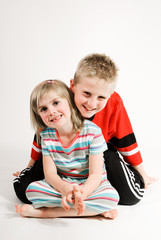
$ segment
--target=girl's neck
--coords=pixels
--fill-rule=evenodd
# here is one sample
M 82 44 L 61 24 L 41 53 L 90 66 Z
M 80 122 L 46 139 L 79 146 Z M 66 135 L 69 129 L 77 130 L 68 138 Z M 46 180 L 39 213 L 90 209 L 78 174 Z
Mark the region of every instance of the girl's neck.
M 69 146 L 74 140 L 78 133 L 78 131 L 73 130 L 75 129 L 69 130 L 69 129 L 67 130 L 66 128 L 66 131 L 61 131 L 57 130 L 57 134 L 60 142 L 61 142 L 63 146 Z
M 68 136 L 74 133 L 75 131 L 73 127 L 73 124 L 72 123 L 68 123 L 64 126 L 56 129 L 58 134 L 59 134 L 60 138 L 62 136 Z
M 63 146 L 67 146 L 71 144 L 77 134 L 77 130 L 76 132 L 75 129 L 74 130 L 72 122 L 68 122 L 66 125 L 60 128 L 58 128 L 56 129 L 59 140 L 62 144 Z

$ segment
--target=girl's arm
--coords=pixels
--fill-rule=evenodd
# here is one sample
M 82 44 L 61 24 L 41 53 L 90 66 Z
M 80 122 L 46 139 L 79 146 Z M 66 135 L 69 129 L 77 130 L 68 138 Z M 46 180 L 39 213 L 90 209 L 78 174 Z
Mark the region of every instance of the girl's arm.
M 83 199 L 84 199 L 90 195 L 100 184 L 102 179 L 102 175 L 103 161 L 103 153 L 99 153 L 101 154 L 92 155 L 91 153 L 89 156 L 89 175 L 86 182 L 85 183 L 82 188 L 83 194 Z
M 43 170 L 44 168 L 45 181 L 49 184 L 55 189 L 62 194 L 62 199 L 61 203 L 63 207 L 65 210 L 69 210 L 70 208 L 69 203 L 68 205 L 67 201 L 71 203 L 73 202 L 73 198 L 72 200 L 73 194 L 73 186 L 70 184 L 62 180 L 57 173 L 57 169 L 55 164 L 51 157 L 49 156 L 43 156 Z
M 137 165 L 138 166 L 133 166 L 140 174 L 143 178 L 144 179 L 145 189 L 147 189 L 148 185 L 153 183 L 157 181 L 157 179 L 153 177 L 148 176 L 145 170 L 144 169 L 142 162 L 141 164 Z

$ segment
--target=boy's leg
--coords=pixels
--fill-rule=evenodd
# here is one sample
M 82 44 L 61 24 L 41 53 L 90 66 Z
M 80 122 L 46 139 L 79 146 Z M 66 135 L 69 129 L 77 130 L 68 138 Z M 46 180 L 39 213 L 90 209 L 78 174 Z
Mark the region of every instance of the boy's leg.
M 144 182 L 142 176 L 131 166 L 127 164 L 120 158 L 118 153 L 112 150 L 108 150 L 104 152 L 105 164 L 107 172 L 107 177 L 110 182 L 114 188 L 118 191 L 120 198 L 119 204 L 126 205 L 133 205 L 137 203 L 142 199 L 144 192 Z
M 34 163 L 33 167 L 30 167 L 23 170 L 18 177 L 15 178 L 13 182 L 14 189 L 17 196 L 22 202 L 27 203 L 31 203 L 27 198 L 25 193 L 26 189 L 30 183 L 36 181 L 44 179 L 44 175 L 43 170 L 42 160 L 39 160 Z

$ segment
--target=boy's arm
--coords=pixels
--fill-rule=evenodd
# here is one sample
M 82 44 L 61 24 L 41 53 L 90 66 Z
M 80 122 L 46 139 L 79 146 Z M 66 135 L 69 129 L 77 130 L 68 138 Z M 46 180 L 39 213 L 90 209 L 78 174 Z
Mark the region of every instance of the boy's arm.
M 145 189 L 147 189 L 148 185 L 153 183 L 157 181 L 157 179 L 153 177 L 148 176 L 143 166 L 143 164 L 140 164 L 136 166 L 133 166 L 140 174 L 143 178 L 145 186 Z
M 125 161 L 126 162 L 133 166 L 135 165 L 135 166 L 140 164 L 143 162 L 140 151 L 139 150 L 135 135 L 128 115 L 123 102 L 121 98 L 118 94 L 114 94 L 116 95 L 114 100 L 113 100 L 111 104 L 111 109 L 112 107 L 113 111 L 111 114 L 113 117 L 110 122 L 110 127 L 109 131 L 111 132 L 111 136 L 109 142 L 113 144 L 115 147 L 120 153 Z
M 31 159 L 28 164 L 27 167 L 28 169 L 28 167 L 32 167 L 34 165 L 35 161 L 32 159 Z M 20 173 L 20 171 L 16 171 L 18 172 L 13 173 L 13 177 L 14 176 L 18 177 Z
M 38 160 L 42 159 L 42 152 L 41 143 L 38 143 L 36 133 L 34 136 L 31 152 L 31 159 L 35 160 L 33 161 L 38 161 Z
M 107 143 L 113 144 L 114 148 L 118 150 L 122 156 L 125 162 L 129 163 L 131 165 L 138 165 L 142 163 L 142 159 L 135 136 L 134 132 L 133 131 L 131 123 L 126 110 L 123 102 L 121 98 L 118 93 L 114 92 L 109 99 L 105 107 L 102 111 L 97 113 L 92 121 L 98 125 L 102 130 L 102 132 Z
M 30 167 L 34 165 L 35 161 L 36 160 L 30 159 L 29 163 L 28 163 L 27 167 Z
M 98 153 L 100 154 L 90 154 L 89 157 L 89 175 L 85 183 L 82 188 L 83 194 L 83 199 L 84 199 L 90 195 L 100 184 L 102 179 L 102 175 L 103 161 L 103 153 Z
M 42 156 L 41 144 L 38 144 L 37 141 L 36 133 L 34 136 L 33 143 L 31 151 L 31 159 L 28 164 L 27 167 L 30 167 L 34 165 L 35 161 L 39 160 L 43 157 Z M 18 171 L 14 173 L 13 172 L 13 176 L 17 176 L 16 177 L 20 174 L 20 171 Z
M 120 153 L 125 161 L 134 167 L 140 174 L 143 178 L 145 186 L 146 189 L 150 183 L 151 184 L 152 183 L 158 180 L 154 178 L 149 176 L 148 176 L 143 166 L 143 161 L 141 155 L 132 127 L 131 123 L 126 110 L 123 103 L 121 97 L 119 103 L 118 107 L 117 116 L 115 123 L 116 123 L 116 127 L 115 136 L 110 140 L 111 144 L 112 142 L 116 148 Z

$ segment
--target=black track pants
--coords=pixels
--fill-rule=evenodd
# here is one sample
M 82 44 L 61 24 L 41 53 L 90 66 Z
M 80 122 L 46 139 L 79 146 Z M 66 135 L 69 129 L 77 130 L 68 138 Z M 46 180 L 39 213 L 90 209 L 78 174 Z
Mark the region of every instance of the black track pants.
M 119 204 L 126 205 L 133 205 L 137 203 L 142 199 L 144 192 L 144 182 L 142 177 L 134 168 L 123 161 L 122 160 L 119 156 L 119 154 L 115 151 L 108 150 L 104 152 L 105 164 L 107 172 L 107 177 L 110 182 L 114 188 L 118 191 L 120 198 Z
M 144 192 L 144 183 L 142 178 L 140 175 L 134 168 L 127 164 L 123 162 L 116 151 L 108 150 L 104 152 L 105 164 L 107 172 L 108 179 L 116 190 L 118 191 L 120 198 L 119 204 L 126 205 L 133 205 L 137 203 L 142 199 Z M 24 169 L 16 179 L 14 179 L 13 183 L 15 192 L 17 196 L 22 202 L 27 203 L 31 203 L 26 197 L 25 193 L 26 189 L 31 182 L 44 179 L 42 160 L 38 160 L 40 161 L 36 161 L 33 167 L 28 168 Z
M 33 167 L 31 167 L 27 168 L 22 171 L 21 172 L 19 176 L 14 179 L 13 184 L 15 192 L 17 196 L 22 202 L 27 203 L 31 203 L 26 197 L 25 190 L 26 192 L 26 189 L 31 182 L 40 180 L 44 179 L 43 168 L 42 164 L 42 160 L 39 160 L 34 163 Z

